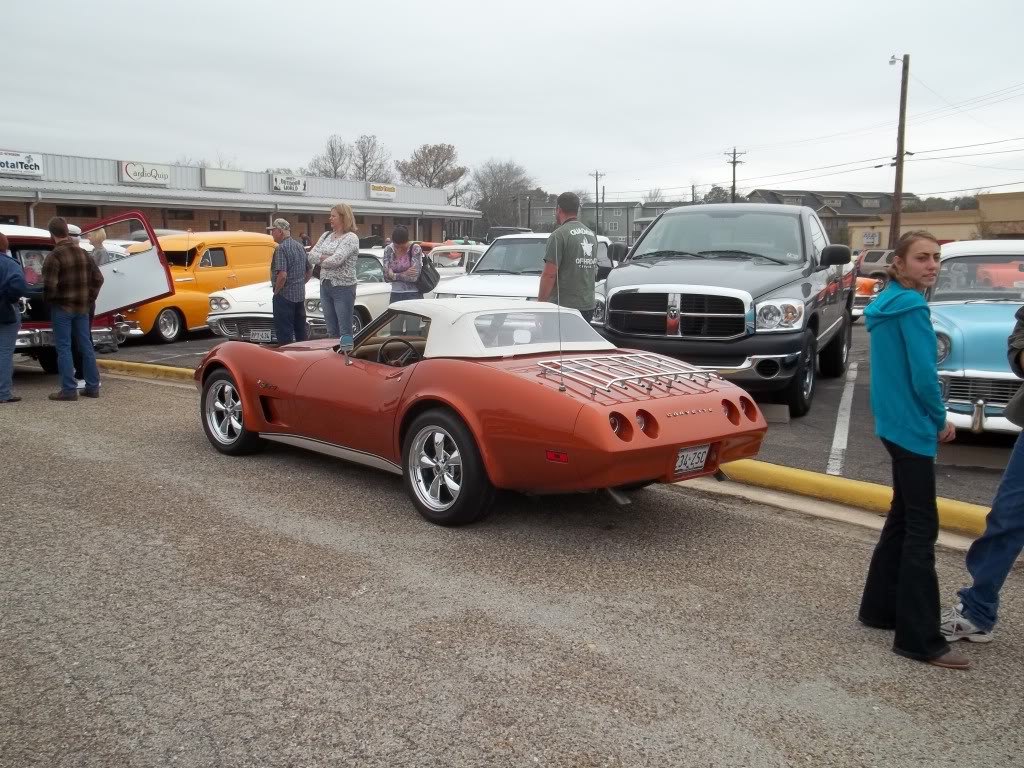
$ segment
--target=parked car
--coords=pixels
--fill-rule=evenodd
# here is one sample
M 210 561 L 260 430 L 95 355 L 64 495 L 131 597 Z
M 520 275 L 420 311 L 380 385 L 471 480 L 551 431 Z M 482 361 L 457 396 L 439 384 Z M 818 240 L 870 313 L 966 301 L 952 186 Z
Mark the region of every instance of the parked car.
M 200 418 L 211 445 L 223 454 L 238 455 L 253 452 L 271 441 L 302 447 L 402 475 L 411 502 L 428 521 L 444 525 L 469 524 L 487 512 L 496 488 L 540 494 L 635 489 L 654 482 L 673 482 L 714 473 L 722 462 L 757 455 L 767 423 L 753 401 L 739 388 L 710 373 L 659 355 L 617 350 L 598 335 L 579 313 L 550 304 L 503 300 L 420 300 L 397 303 L 357 335 L 351 356 L 338 354 L 336 341 L 312 341 L 272 348 L 226 342 L 210 352 L 196 370 L 195 381 L 201 389 Z
M 489 246 L 466 275 L 454 278 L 436 286 L 435 298 L 457 298 L 497 297 L 535 300 L 539 295 L 540 277 L 544 268 L 544 257 L 549 233 L 527 233 L 500 237 Z M 614 267 L 609 255 L 609 238 L 598 235 L 598 280 Z
M 527 233 L 533 231 L 528 227 L 498 226 L 494 226 L 489 228 L 484 240 L 485 244 L 489 244 L 499 238 L 507 235 Z
M 428 258 L 439 273 L 441 281 L 470 272 L 487 248 L 482 245 L 453 245 L 446 244 L 436 246 L 430 253 Z
M 864 309 L 875 299 L 882 289 L 882 285 L 881 281 L 874 278 L 864 277 L 856 277 L 856 292 L 854 296 L 854 301 L 852 309 L 852 320 L 855 324 L 863 315 Z
M 866 249 L 858 255 L 856 263 L 858 276 L 869 277 L 879 281 L 881 291 L 887 284 L 889 279 L 888 270 L 892 264 L 894 256 L 894 251 L 890 249 Z
M 210 294 L 207 324 L 213 333 L 231 340 L 278 344 L 273 321 L 273 290 L 271 281 Z M 357 287 L 353 318 L 353 331 L 356 335 L 364 326 L 383 312 L 390 302 L 391 285 L 385 282 L 382 265 L 375 252 L 360 252 L 357 262 Z M 305 307 L 308 338 L 323 338 L 328 335 L 320 300 L 320 281 L 313 277 L 305 285 Z
M 204 232 L 167 235 L 157 238 L 170 263 L 176 289 L 175 295 L 130 308 L 124 315 L 139 325 L 131 336 L 152 335 L 156 340 L 168 343 L 177 341 L 184 333 L 206 328 L 210 293 L 269 280 L 271 260 L 276 244 L 269 234 L 238 232 Z
M 1006 352 L 1007 340 L 1015 325 L 1015 313 L 1024 302 L 1024 241 L 1006 240 L 976 240 L 944 244 L 938 280 L 928 295 L 933 324 L 936 332 L 940 382 L 949 420 L 957 429 L 975 432 L 1018 433 L 1022 430 L 1003 416 L 1005 406 L 1023 384 L 1009 367 Z M 994 274 L 1017 278 L 993 281 Z
M 621 264 L 598 287 L 598 303 L 592 320 L 604 337 L 621 347 L 632 347 L 671 356 L 719 373 L 752 391 L 779 392 L 793 416 L 802 416 L 810 409 L 815 391 L 819 361 L 822 375 L 836 378 L 846 372 L 852 335 L 853 277 L 850 249 L 844 245 L 831 245 L 814 210 L 790 205 L 754 204 L 720 204 L 677 208 L 663 213 L 650 225 Z
M 173 296 L 175 287 L 165 256 L 159 245 L 149 244 L 131 254 L 99 267 L 105 279 L 96 303 L 96 312 L 91 331 L 94 346 L 113 348 L 136 327 L 121 314 L 127 307 L 149 300 Z M 36 360 L 47 373 L 57 373 L 58 367 L 48 303 L 41 298 L 23 302 L 23 322 L 16 341 L 16 351 Z M 7 236 L 13 257 L 22 265 L 28 283 L 34 287 L 42 287 L 43 262 L 54 246 L 54 241 L 47 230 L 13 225 L 0 225 L 0 231 Z M 79 244 L 85 251 L 92 251 L 92 246 L 87 239 L 90 232 L 103 228 L 116 239 L 122 234 L 127 235 L 132 227 L 144 228 L 156 237 L 144 215 L 137 212 L 127 212 L 84 227 Z

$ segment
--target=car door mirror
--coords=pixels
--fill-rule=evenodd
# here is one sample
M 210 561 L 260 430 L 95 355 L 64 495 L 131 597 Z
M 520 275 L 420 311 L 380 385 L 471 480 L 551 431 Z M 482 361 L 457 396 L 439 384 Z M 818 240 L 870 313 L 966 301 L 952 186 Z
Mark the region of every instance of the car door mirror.
M 836 244 L 827 246 L 822 251 L 820 261 L 820 266 L 825 267 L 849 264 L 852 260 L 851 250 L 848 246 Z
M 606 279 L 610 273 L 613 267 L 611 266 L 599 266 L 597 270 L 597 280 L 600 281 Z

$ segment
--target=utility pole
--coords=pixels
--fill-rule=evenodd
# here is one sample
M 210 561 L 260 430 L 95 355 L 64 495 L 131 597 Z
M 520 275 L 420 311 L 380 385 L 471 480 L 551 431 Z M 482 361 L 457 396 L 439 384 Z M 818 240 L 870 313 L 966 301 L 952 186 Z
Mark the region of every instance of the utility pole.
M 595 196 L 594 200 L 595 214 L 595 231 L 597 228 L 597 218 L 599 214 L 598 208 L 599 194 L 599 178 L 607 175 L 598 171 L 600 170 L 595 170 L 595 173 L 589 174 L 595 178 Z
M 736 200 L 736 166 L 744 162 L 737 159 L 738 156 L 746 155 L 746 152 L 737 152 L 735 145 L 734 148 L 731 152 L 725 152 L 726 157 L 732 157 L 728 162 L 732 165 L 732 178 L 731 199 L 731 203 L 735 204 Z
M 603 184 L 601 187 L 601 212 L 605 211 L 605 187 Z M 600 219 L 598 225 L 600 230 Z
M 696 199 L 696 186 L 695 184 L 691 184 L 691 203 L 694 204 L 697 202 Z
M 909 54 L 902 56 L 902 73 L 897 147 L 895 180 L 888 247 L 894 249 L 900 237 L 901 223 L 903 175 L 905 148 L 905 127 L 910 58 Z M 890 59 L 890 64 L 894 65 L 901 60 L 894 55 Z
M 515 198 L 517 205 L 517 227 L 521 227 L 522 222 L 521 219 L 521 200 L 520 196 L 516 195 Z
M 527 227 L 532 229 L 532 225 L 531 221 L 532 217 L 532 207 L 531 198 L 528 194 L 527 199 L 528 204 L 527 217 Z

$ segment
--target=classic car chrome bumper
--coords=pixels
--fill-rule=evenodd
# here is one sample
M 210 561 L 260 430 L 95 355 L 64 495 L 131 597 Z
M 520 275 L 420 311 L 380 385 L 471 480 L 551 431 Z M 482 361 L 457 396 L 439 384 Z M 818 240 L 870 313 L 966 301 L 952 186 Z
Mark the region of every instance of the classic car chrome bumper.
M 939 371 L 940 383 L 948 421 L 958 429 L 971 431 L 975 433 L 992 432 L 1016 434 L 1022 430 L 1003 416 L 1006 405 L 1021 386 L 1020 379 L 1010 371 L 988 371 L 967 369 L 950 371 Z
M 277 343 L 276 332 L 274 331 L 273 316 L 269 314 L 236 314 L 214 315 L 210 314 L 208 318 L 208 326 L 214 334 L 231 340 L 244 341 L 252 341 L 253 331 L 270 332 L 269 341 L 263 338 L 261 343 Z M 306 321 L 307 339 L 327 338 L 326 322 L 322 318 L 314 317 L 307 317 Z
M 54 336 L 51 328 L 30 328 L 19 330 L 15 343 L 15 350 L 24 350 L 34 348 L 54 347 Z M 92 338 L 94 345 L 101 344 L 111 344 L 115 342 L 116 331 L 114 327 L 102 328 L 93 327 L 91 331 Z
M 978 401 L 970 414 L 959 413 L 947 409 L 947 420 L 958 430 L 968 430 L 975 433 L 992 432 L 999 433 L 1016 434 L 1022 432 L 1021 428 L 1002 416 L 990 416 L 985 413 L 986 407 L 983 401 Z

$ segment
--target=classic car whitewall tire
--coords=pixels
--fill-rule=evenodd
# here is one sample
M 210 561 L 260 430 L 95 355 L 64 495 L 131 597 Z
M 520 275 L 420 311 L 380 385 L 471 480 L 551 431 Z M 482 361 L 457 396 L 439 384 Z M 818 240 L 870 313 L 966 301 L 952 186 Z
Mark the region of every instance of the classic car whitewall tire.
M 443 526 L 454 526 L 472 523 L 486 514 L 493 500 L 494 488 L 488 477 L 476 444 L 469 430 L 457 416 L 448 410 L 437 408 L 417 416 L 407 431 L 403 447 L 403 476 L 407 492 L 420 514 L 429 521 Z
M 204 383 L 201 401 L 201 414 L 204 430 L 211 444 L 219 451 L 228 455 L 243 455 L 255 452 L 265 447 L 265 441 L 256 434 L 248 431 L 244 425 L 241 395 L 233 378 L 227 370 L 218 370 L 211 374 Z

